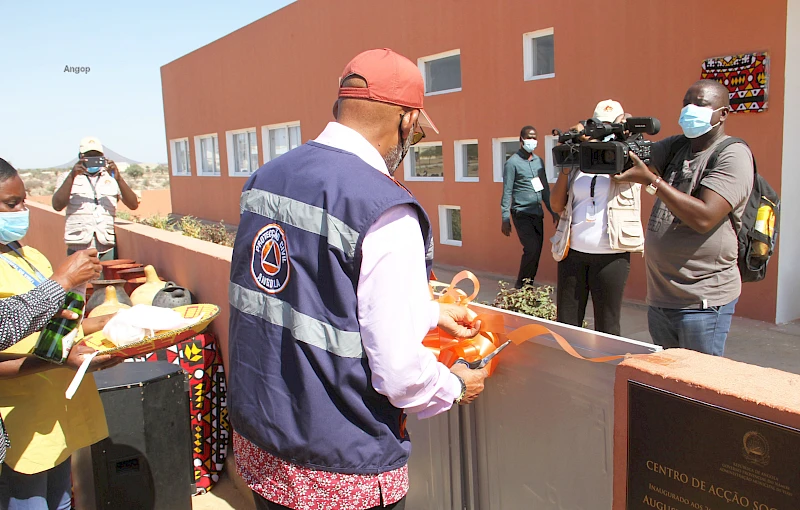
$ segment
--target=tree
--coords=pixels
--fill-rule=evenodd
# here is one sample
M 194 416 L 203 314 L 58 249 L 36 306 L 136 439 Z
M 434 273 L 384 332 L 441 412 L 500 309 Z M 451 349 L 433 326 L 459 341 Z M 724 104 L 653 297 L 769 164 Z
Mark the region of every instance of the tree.
M 129 177 L 134 178 L 140 178 L 144 173 L 144 169 L 140 165 L 136 164 L 132 164 L 127 168 L 126 173 Z

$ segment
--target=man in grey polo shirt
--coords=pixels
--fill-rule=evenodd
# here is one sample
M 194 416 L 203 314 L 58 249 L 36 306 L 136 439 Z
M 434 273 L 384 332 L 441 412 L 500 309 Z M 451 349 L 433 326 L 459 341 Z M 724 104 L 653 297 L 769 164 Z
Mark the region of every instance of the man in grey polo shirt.
M 679 121 L 685 137 L 674 136 L 653 144 L 650 164 L 657 175 L 634 156 L 635 166 L 614 179 L 644 184 L 646 191 L 657 198 L 649 220 L 645 242 L 647 281 L 648 325 L 653 342 L 666 348 L 679 347 L 722 356 L 734 309 L 741 291 L 741 279 L 737 264 L 738 254 L 737 233 L 742 224 L 741 217 L 753 186 L 754 171 L 752 155 L 748 147 L 741 143 L 731 144 L 720 153 L 715 166 L 706 172 L 706 165 L 717 146 L 728 137 L 723 130 L 730 111 L 728 89 L 716 81 L 702 80 L 693 84 L 686 92 Z
M 134 191 L 128 186 L 114 162 L 106 159 L 106 167 L 87 167 L 86 158 L 104 156 L 102 143 L 96 137 L 85 137 L 80 144 L 78 161 L 70 171 L 60 176 L 52 202 L 53 208 L 58 211 L 66 208 L 65 235 L 68 255 L 85 248 L 97 248 L 100 260 L 112 260 L 116 258 L 114 222 L 117 203 L 120 199 L 130 210 L 138 209 L 139 200 Z

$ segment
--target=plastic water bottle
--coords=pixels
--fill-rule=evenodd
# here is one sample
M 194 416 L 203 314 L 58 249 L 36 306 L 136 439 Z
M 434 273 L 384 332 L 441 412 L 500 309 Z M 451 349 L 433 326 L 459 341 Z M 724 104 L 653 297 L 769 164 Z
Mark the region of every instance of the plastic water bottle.
M 55 363 L 64 364 L 74 343 L 85 305 L 85 286 L 82 293 L 80 288 L 67 291 L 64 305 L 60 310 L 69 310 L 78 315 L 78 319 L 67 319 L 60 317 L 53 317 L 42 330 L 37 340 L 33 353 L 36 357 Z

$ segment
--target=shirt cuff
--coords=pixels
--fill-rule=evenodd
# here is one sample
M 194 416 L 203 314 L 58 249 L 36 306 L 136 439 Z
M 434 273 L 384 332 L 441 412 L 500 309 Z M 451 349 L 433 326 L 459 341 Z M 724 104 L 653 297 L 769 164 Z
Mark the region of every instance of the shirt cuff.
M 44 298 L 54 302 L 58 302 L 62 304 L 66 297 L 66 291 L 61 286 L 61 285 L 53 280 L 48 279 L 36 288 L 42 292 Z
M 440 308 L 439 303 L 435 301 L 431 301 L 428 306 L 429 306 L 429 311 L 430 323 L 429 330 L 432 330 L 438 327 L 438 325 L 440 314 Z

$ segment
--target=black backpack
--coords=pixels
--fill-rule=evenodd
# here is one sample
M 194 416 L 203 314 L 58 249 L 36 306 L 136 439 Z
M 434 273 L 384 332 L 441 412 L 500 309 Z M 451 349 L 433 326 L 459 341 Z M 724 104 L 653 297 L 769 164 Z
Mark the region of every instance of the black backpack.
M 753 188 L 743 211 L 741 229 L 737 232 L 738 240 L 738 263 L 742 282 L 755 282 L 765 279 L 767 266 L 776 244 L 779 230 L 780 210 L 780 198 L 766 180 L 758 173 L 755 159 L 753 156 L 754 176 Z M 709 158 L 705 168 L 697 181 L 698 185 L 702 180 L 715 166 L 722 151 L 733 143 L 748 144 L 742 139 L 731 137 L 721 142 L 715 149 Z M 689 144 L 689 138 L 682 137 L 673 143 L 669 150 L 667 162 L 669 165 L 681 148 Z M 729 216 L 733 226 L 733 211 Z

